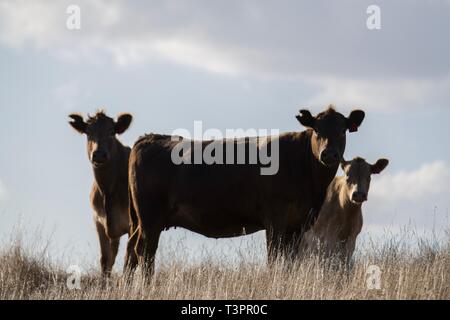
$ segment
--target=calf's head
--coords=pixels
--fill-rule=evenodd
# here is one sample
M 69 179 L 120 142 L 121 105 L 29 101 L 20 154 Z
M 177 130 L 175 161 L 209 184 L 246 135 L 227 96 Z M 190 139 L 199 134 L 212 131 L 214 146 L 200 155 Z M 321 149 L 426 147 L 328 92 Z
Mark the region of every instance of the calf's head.
M 129 114 L 123 114 L 119 115 L 116 122 L 102 111 L 98 111 L 94 116 L 89 116 L 86 122 L 80 114 L 71 114 L 68 116 L 72 119 L 69 123 L 75 130 L 87 136 L 87 149 L 89 159 L 94 167 L 97 168 L 104 166 L 112 159 L 117 151 L 118 141 L 115 135 L 125 132 L 131 123 L 133 117 Z
M 364 159 L 358 157 L 350 161 L 342 160 L 341 166 L 345 174 L 346 182 L 347 198 L 352 202 L 356 204 L 360 204 L 367 200 L 370 184 L 372 174 L 378 174 L 385 169 L 389 162 L 387 159 L 379 159 L 375 164 L 371 164 L 367 163 Z
M 317 159 L 324 165 L 328 167 L 337 167 L 343 156 L 345 150 L 346 140 L 346 131 L 355 132 L 363 121 L 365 114 L 363 110 L 355 110 L 350 113 L 349 117 L 346 117 L 340 113 L 335 111 L 331 105 L 326 111 L 320 113 L 316 116 L 312 116 L 308 110 L 300 110 L 300 114 L 296 116 L 297 120 L 304 126 L 313 130 L 311 141 L 312 152 Z

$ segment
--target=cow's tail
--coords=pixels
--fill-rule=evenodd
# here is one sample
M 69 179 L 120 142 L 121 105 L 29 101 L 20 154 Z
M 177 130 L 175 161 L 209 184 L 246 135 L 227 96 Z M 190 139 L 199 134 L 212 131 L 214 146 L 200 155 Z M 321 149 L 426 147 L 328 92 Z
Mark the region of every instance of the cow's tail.
M 128 237 L 133 238 L 134 235 L 135 237 L 138 230 L 138 225 L 139 223 L 134 203 L 131 188 L 129 183 L 128 185 L 128 191 L 129 209 L 129 213 L 130 233 Z
M 139 232 L 139 221 L 135 207 L 131 190 L 129 183 L 128 188 L 129 212 L 129 238 L 127 246 L 127 250 L 125 260 L 124 269 L 124 273 L 127 274 L 132 275 L 133 272 L 138 264 L 136 248 L 136 244 L 138 240 Z

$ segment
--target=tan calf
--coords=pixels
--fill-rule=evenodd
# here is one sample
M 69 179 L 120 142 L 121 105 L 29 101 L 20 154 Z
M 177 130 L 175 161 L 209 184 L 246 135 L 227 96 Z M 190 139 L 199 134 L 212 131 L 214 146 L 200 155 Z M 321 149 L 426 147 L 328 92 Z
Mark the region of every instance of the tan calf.
M 350 161 L 342 161 L 341 166 L 346 175 L 337 177 L 332 181 L 327 190 L 327 194 L 315 225 L 305 235 L 302 242 L 302 250 L 313 251 L 319 250 L 327 257 L 334 256 L 343 260 L 349 262 L 355 249 L 356 239 L 362 228 L 363 223 L 362 208 L 362 203 L 366 201 L 370 185 L 371 175 L 380 173 L 388 164 L 388 159 L 380 159 L 373 165 L 369 164 L 363 159 L 358 157 Z

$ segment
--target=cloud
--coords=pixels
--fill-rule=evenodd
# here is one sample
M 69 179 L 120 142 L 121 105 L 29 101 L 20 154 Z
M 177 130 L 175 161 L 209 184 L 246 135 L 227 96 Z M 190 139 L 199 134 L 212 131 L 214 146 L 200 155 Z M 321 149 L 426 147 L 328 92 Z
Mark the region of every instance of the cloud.
M 48 52 L 64 60 L 100 63 L 112 62 L 121 67 L 137 64 L 165 61 L 224 75 L 253 77 L 259 79 L 294 79 L 316 90 L 311 103 L 327 103 L 357 104 L 386 109 L 390 108 L 422 106 L 432 103 L 444 107 L 450 98 L 450 66 L 447 62 L 450 51 L 450 43 L 443 41 L 439 35 L 450 28 L 450 9 L 447 1 L 379 1 L 382 17 L 382 29 L 377 31 L 370 31 L 366 28 L 367 8 L 372 1 L 347 1 L 342 2 L 318 1 L 311 3 L 295 1 L 228 1 L 224 3 L 200 0 L 187 3 L 176 1 L 127 2 L 122 0 L 104 1 L 77 1 L 81 8 L 82 30 L 70 31 L 65 28 L 66 10 L 71 1 L 20 1 L 0 0 L 0 42 L 15 48 L 31 48 Z
M 228 68 L 210 67 L 218 64 L 231 65 L 243 73 L 277 76 L 326 76 L 337 74 L 347 76 L 425 75 L 431 73 L 438 75 L 448 75 L 450 66 L 442 63 L 450 51 L 450 46 L 436 36 L 436 25 L 441 22 L 443 31 L 450 23 L 446 20 L 449 16 L 444 10 L 447 6 L 438 1 L 424 5 L 419 1 L 402 1 L 409 4 L 411 16 L 405 17 L 400 14 L 405 10 L 401 0 L 397 5 L 386 3 L 381 6 L 386 20 L 378 34 L 367 30 L 365 23 L 368 1 L 354 1 L 351 7 L 327 1 L 317 1 L 314 5 L 290 1 L 282 3 L 275 1 L 228 1 L 226 5 L 208 1 L 194 1 L 188 5 L 177 1 L 163 1 L 128 3 L 124 1 L 78 1 L 81 8 L 82 30 L 70 31 L 65 28 L 66 10 L 71 1 L 20 1 L 1 0 L 0 7 L 2 22 L 1 39 L 8 44 L 18 46 L 30 43 L 39 48 L 47 47 L 56 51 L 68 49 L 83 52 L 106 51 L 122 64 L 146 61 L 157 54 L 180 63 L 194 64 L 208 69 L 227 72 Z M 418 17 L 422 20 L 433 19 L 429 24 L 415 24 Z M 397 40 L 402 40 L 402 45 L 397 44 Z M 410 54 L 414 48 L 414 57 Z
M 316 88 L 317 93 L 312 96 L 307 103 L 313 105 L 326 105 L 329 101 L 333 101 L 337 106 L 364 106 L 365 109 L 379 109 L 387 111 L 392 108 L 404 110 L 416 106 L 428 107 L 432 106 L 437 107 L 446 107 L 450 96 L 450 77 L 438 81 L 427 79 L 353 79 L 333 77 L 323 77 L 307 80 L 307 83 Z
M 370 193 L 372 197 L 382 201 L 393 202 L 403 201 L 414 202 L 422 202 L 433 197 L 447 194 L 450 190 L 450 169 L 446 163 L 442 161 L 437 161 L 425 164 L 416 170 L 410 171 L 402 171 L 395 174 L 388 174 L 382 175 L 374 180 Z
M 59 39 L 60 34 L 55 26 L 57 25 L 57 7 L 41 1 L 26 2 L 24 1 L 0 1 L 1 27 L 0 39 L 9 46 L 17 48 L 23 46 L 27 40 L 32 41 L 36 49 L 41 49 L 49 46 Z
M 435 161 L 434 162 L 426 163 L 414 170 L 406 171 L 400 171 L 396 173 L 383 172 L 378 176 L 373 176 L 372 182 L 369 194 L 369 200 L 363 210 L 365 219 L 365 223 L 383 226 L 390 225 L 405 225 L 410 224 L 419 229 L 449 228 L 449 217 L 450 200 L 448 197 L 450 189 L 450 167 L 445 161 Z

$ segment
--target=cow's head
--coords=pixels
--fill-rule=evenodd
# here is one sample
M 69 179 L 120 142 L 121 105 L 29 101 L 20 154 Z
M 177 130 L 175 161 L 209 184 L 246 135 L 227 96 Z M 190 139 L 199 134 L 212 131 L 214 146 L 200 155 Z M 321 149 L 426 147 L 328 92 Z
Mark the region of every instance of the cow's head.
M 341 163 L 341 166 L 345 174 L 347 190 L 347 196 L 350 201 L 356 204 L 360 204 L 367 200 L 370 184 L 372 174 L 378 174 L 385 169 L 389 162 L 387 159 L 380 159 L 373 165 L 366 162 L 364 159 L 358 157 L 350 161 L 345 161 L 344 159 Z
M 324 165 L 330 167 L 337 167 L 343 156 L 345 150 L 346 140 L 346 131 L 355 132 L 363 121 L 365 114 L 363 110 L 355 110 L 350 113 L 349 117 L 345 117 L 341 113 L 336 112 L 331 105 L 326 111 L 320 113 L 315 117 L 307 110 L 300 110 L 300 114 L 296 116 L 297 120 L 304 126 L 313 130 L 311 141 L 312 152 L 317 159 Z
M 117 150 L 117 143 L 116 134 L 121 134 L 127 130 L 132 120 L 132 116 L 129 114 L 120 114 L 116 122 L 102 111 L 98 111 L 94 116 L 89 116 L 86 122 L 80 114 L 71 114 L 68 116 L 72 119 L 69 123 L 75 130 L 87 136 L 87 146 L 89 159 L 95 168 L 101 167 L 105 165 L 113 158 L 115 153 Z

